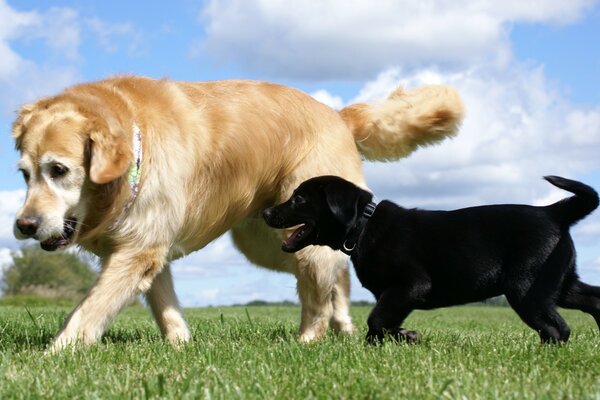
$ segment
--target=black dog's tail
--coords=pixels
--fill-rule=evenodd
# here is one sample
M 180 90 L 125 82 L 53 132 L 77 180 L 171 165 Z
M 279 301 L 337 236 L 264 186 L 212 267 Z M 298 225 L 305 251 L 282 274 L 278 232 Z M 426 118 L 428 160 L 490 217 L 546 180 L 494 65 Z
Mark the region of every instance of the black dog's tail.
M 545 176 L 544 179 L 557 187 L 575 194 L 575 196 L 569 197 L 552 204 L 549 208 L 553 211 L 553 215 L 560 224 L 566 226 L 571 226 L 589 214 L 598 207 L 599 203 L 598 193 L 591 187 L 582 183 L 556 176 Z

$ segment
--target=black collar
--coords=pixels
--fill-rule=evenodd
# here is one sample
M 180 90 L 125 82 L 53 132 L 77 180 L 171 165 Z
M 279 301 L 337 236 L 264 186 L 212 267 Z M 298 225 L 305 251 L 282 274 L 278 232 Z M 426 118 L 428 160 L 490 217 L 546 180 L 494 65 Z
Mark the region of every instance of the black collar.
M 358 217 L 354 225 L 348 230 L 340 251 L 350 256 L 355 249 L 359 238 L 368 220 L 374 213 L 378 203 L 371 201 L 365 207 L 362 214 Z

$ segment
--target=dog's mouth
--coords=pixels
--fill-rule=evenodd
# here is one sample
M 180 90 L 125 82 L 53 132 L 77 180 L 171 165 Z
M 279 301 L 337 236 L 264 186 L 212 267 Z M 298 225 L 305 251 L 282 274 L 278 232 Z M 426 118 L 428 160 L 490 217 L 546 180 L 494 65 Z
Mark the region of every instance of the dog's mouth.
M 293 252 L 297 251 L 306 246 L 310 244 L 309 241 L 314 231 L 314 225 L 306 223 L 296 228 L 292 234 L 283 242 L 282 246 L 282 250 L 288 252 Z
M 63 248 L 69 245 L 74 237 L 76 231 L 77 225 L 77 218 L 70 218 L 65 220 L 64 224 L 63 231 L 59 236 L 52 237 L 41 242 L 40 243 L 42 249 L 46 251 L 54 251 L 60 248 Z

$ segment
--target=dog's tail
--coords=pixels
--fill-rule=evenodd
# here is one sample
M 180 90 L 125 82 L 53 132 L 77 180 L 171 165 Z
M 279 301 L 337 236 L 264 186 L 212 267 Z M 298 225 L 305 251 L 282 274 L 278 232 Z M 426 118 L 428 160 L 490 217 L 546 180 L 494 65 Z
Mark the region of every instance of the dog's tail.
M 561 200 L 549 206 L 553 213 L 554 218 L 560 223 L 565 226 L 571 226 L 589 214 L 599 206 L 599 197 L 597 192 L 591 187 L 582 183 L 556 176 L 547 176 L 543 178 L 557 187 L 575 194 L 574 196 Z
M 366 159 L 373 160 L 394 160 L 406 156 L 418 147 L 435 143 L 456 134 L 464 116 L 464 107 L 458 92 L 449 86 L 439 85 L 435 86 L 424 86 L 408 92 L 399 87 L 384 101 L 372 104 L 354 104 L 341 109 L 340 114 L 352 131 L 359 150 Z

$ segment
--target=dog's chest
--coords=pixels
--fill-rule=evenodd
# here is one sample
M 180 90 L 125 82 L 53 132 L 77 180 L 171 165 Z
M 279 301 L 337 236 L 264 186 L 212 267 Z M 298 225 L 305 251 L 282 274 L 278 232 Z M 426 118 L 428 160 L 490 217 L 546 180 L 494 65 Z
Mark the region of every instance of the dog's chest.
M 392 277 L 389 270 L 389 265 L 381 263 L 377 264 L 364 259 L 366 257 L 352 257 L 352 259 L 356 274 L 362 286 L 372 292 L 376 297 L 388 287 L 390 286 Z

